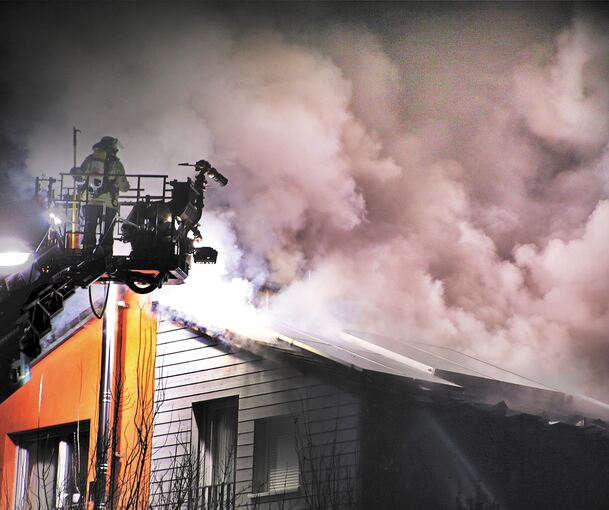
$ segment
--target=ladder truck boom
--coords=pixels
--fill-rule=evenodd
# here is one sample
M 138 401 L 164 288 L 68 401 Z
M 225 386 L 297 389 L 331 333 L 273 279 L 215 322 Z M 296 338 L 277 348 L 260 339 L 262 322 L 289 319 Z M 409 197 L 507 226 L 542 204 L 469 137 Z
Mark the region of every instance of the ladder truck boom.
M 182 284 L 187 277 L 192 263 L 216 263 L 217 251 L 210 247 L 195 247 L 195 239 L 200 239 L 199 224 L 204 206 L 205 193 L 209 177 L 222 186 L 229 181 L 205 160 L 180 165 L 194 167 L 195 179 L 169 180 L 167 175 L 131 174 L 126 176 L 137 184 L 120 197 L 117 220 L 111 232 L 114 238 L 130 245 L 129 255 L 109 255 L 100 249 L 102 230 L 100 225 L 98 246 L 89 254 L 79 246 L 86 228 L 84 211 L 88 200 L 79 198 L 73 174 L 63 173 L 57 178 L 36 178 L 36 192 L 32 204 L 27 204 L 28 213 L 39 220 L 42 215 L 46 216 L 45 229 L 40 229 L 40 221 L 35 222 L 38 228 L 29 228 L 28 235 L 35 237 L 31 254 L 20 264 L 5 266 L 0 253 L 0 401 L 27 378 L 29 363 L 41 353 L 41 339 L 52 330 L 52 320 L 64 309 L 64 304 L 79 288 L 87 288 L 96 283 L 116 282 L 125 284 L 136 293 L 148 293 L 165 285 Z

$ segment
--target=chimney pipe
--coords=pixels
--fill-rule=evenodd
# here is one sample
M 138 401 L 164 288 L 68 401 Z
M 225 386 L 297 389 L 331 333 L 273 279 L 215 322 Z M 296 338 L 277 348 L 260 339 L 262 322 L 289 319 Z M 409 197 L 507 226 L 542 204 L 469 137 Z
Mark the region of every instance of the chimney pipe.
M 112 396 L 111 384 L 114 370 L 114 355 L 116 339 L 117 313 L 117 285 L 108 282 L 108 300 L 102 324 L 102 339 L 100 372 L 98 426 L 97 437 L 97 449 L 95 485 L 93 493 L 95 510 L 102 510 L 106 508 L 109 453 L 110 416 L 110 408 Z

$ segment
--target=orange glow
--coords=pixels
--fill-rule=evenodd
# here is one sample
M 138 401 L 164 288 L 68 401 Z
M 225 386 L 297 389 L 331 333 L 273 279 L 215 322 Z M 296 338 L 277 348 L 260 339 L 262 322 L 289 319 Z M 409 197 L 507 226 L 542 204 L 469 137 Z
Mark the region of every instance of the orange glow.
M 132 500 L 135 508 L 147 508 L 149 492 L 150 463 L 153 420 L 155 360 L 156 352 L 156 318 L 149 313 L 151 302 L 150 296 L 143 296 L 128 292 L 124 296 L 126 306 L 119 309 L 119 330 L 123 333 L 118 335 L 116 350 L 115 381 L 114 395 L 118 394 L 117 383 L 120 387 L 120 404 L 121 414 L 116 421 L 118 434 L 117 451 L 119 470 L 116 479 L 120 481 L 115 496 L 116 506 L 120 508 L 126 500 Z
M 102 321 L 92 320 L 68 340 L 33 366 L 31 370 L 31 380 L 0 405 L 0 458 L 1 464 L 0 508 L 12 508 L 14 483 L 14 470 L 17 448 L 7 433 L 25 431 L 83 420 L 91 420 L 89 445 L 95 444 L 95 429 L 94 422 L 97 412 Z M 90 472 L 89 481 L 94 477 Z
M 12 508 L 17 447 L 8 434 L 90 419 L 89 451 L 89 467 L 94 465 L 97 424 L 100 361 L 101 353 L 102 321 L 93 319 L 33 366 L 31 380 L 0 404 L 0 510 Z M 151 417 L 154 393 L 154 366 L 156 327 L 156 319 L 150 312 L 150 300 L 126 291 L 118 313 L 119 317 L 115 365 L 115 382 L 111 392 L 116 395 L 117 384 L 121 382 L 120 410 L 121 415 L 116 419 L 118 465 L 117 480 L 128 480 L 130 485 L 137 478 L 144 492 L 138 497 L 139 502 L 147 501 L 148 495 L 149 462 L 150 447 L 143 460 L 143 468 L 136 473 L 123 467 L 137 441 L 136 422 Z M 87 487 L 95 476 L 94 469 L 89 469 Z M 146 433 L 151 435 L 152 427 L 151 423 Z

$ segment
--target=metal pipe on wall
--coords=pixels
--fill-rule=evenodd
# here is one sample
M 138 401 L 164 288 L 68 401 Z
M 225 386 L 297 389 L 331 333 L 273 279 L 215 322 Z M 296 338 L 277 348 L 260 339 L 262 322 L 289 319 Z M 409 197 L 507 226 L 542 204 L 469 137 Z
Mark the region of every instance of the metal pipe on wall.
M 108 282 L 108 300 L 102 324 L 102 341 L 100 371 L 99 402 L 97 441 L 97 451 L 95 487 L 93 493 L 95 510 L 106 508 L 109 452 L 110 426 L 110 414 L 112 395 L 112 385 L 114 365 L 117 323 L 117 285 Z

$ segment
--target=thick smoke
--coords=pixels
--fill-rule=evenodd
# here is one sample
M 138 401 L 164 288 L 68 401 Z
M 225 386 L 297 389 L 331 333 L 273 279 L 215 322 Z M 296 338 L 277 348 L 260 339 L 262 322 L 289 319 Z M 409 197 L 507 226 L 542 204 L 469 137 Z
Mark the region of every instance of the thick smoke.
M 123 161 L 130 172 L 178 173 L 174 163 L 206 157 L 231 178 L 229 188 L 211 191 L 204 226 L 224 258 L 211 278 L 208 267 L 198 267 L 184 288 L 161 295 L 207 321 L 220 308 L 234 315 L 241 304 L 252 302 L 255 288 L 270 280 L 284 289 L 272 300 L 272 312 L 309 331 L 331 334 L 347 326 L 390 335 L 398 341 L 412 339 L 451 346 L 558 386 L 606 398 L 609 363 L 609 155 L 609 36 L 584 13 L 551 15 L 552 6 L 430 8 L 394 5 L 372 19 L 332 12 L 289 17 L 293 22 L 244 19 L 193 7 L 164 16 L 154 12 L 144 21 L 127 13 L 108 39 L 94 15 L 77 17 L 79 28 L 58 34 L 47 25 L 38 29 L 52 42 L 43 59 L 31 46 L 15 44 L 13 70 L 29 77 L 17 97 L 24 104 L 35 99 L 37 111 L 21 118 L 29 127 L 30 173 L 70 168 L 70 132 L 73 124 L 84 130 L 82 153 L 103 134 L 118 136 L 124 144 Z M 195 301 L 208 292 L 219 299 Z

